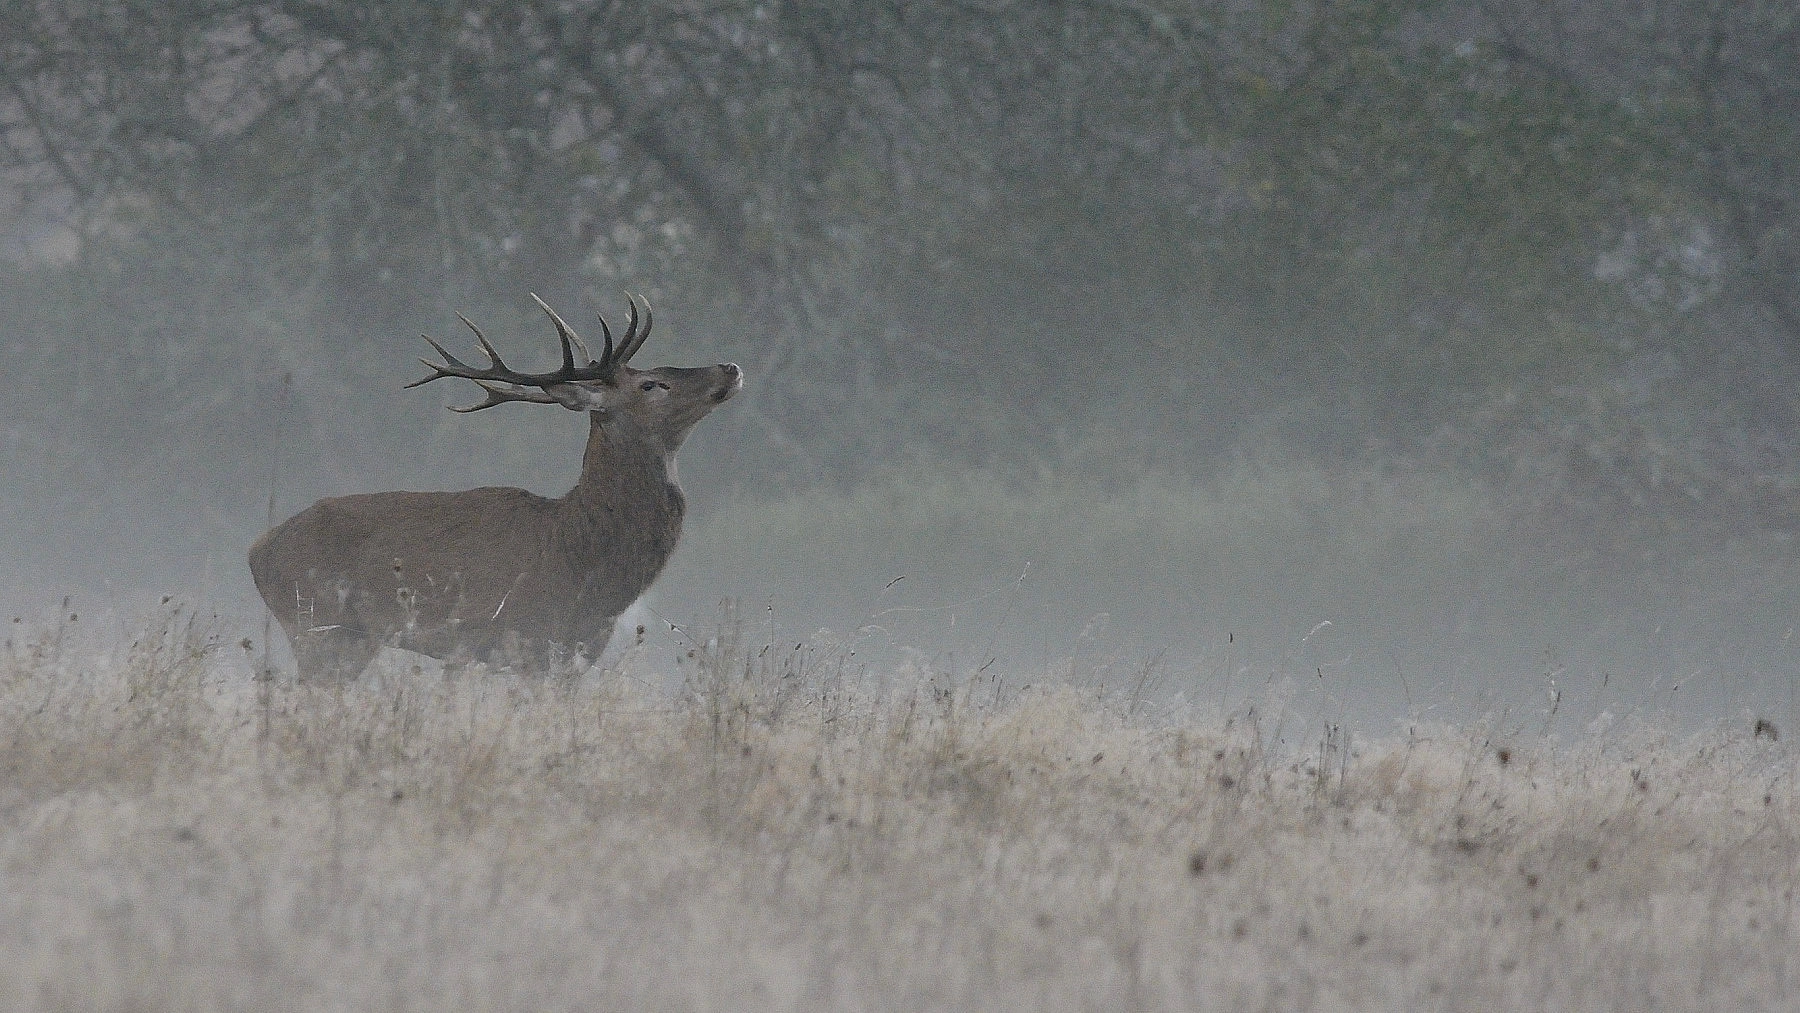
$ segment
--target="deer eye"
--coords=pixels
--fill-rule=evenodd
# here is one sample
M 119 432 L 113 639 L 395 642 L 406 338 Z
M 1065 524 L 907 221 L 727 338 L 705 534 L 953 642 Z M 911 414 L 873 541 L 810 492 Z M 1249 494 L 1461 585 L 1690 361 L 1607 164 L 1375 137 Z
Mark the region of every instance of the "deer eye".
M 641 390 L 648 392 L 656 389 L 659 385 L 658 381 L 650 380 L 645 380 L 640 385 Z

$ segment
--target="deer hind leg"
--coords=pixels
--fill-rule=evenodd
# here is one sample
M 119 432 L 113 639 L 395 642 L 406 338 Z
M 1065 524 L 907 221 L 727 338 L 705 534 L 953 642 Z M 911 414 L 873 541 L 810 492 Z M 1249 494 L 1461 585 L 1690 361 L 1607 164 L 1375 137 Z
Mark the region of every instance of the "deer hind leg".
M 361 632 L 342 627 L 301 631 L 292 640 L 300 681 L 351 681 L 359 677 L 378 652 L 380 646 Z
M 487 662 L 491 670 L 508 670 L 518 672 L 534 671 L 538 660 L 535 656 L 537 644 L 519 634 L 516 630 L 508 629 L 501 634 L 495 646 L 488 651 Z
M 545 672 L 552 677 L 566 679 L 578 677 L 588 671 L 599 659 L 599 652 L 586 642 L 579 641 L 567 644 L 556 642 L 549 643 L 545 652 Z
M 578 677 L 599 663 L 611 637 L 614 620 L 609 618 L 587 629 L 577 628 L 575 637 L 550 643 L 546 652 L 546 668 L 550 675 L 568 678 Z

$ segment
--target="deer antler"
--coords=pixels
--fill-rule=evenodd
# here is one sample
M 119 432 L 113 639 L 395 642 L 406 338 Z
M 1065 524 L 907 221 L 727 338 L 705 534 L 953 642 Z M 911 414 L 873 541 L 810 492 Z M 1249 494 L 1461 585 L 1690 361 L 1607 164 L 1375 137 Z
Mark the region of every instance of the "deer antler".
M 477 378 L 471 378 L 487 393 L 484 402 L 470 406 L 448 406 L 449 410 L 460 413 L 468 413 L 482 410 L 507 402 L 523 402 L 549 404 L 562 404 L 557 399 L 546 393 L 517 386 L 499 386 Z
M 639 332 L 638 299 L 643 297 L 635 297 L 627 293 L 631 313 L 626 334 L 623 340 L 619 345 L 615 361 L 620 364 L 627 362 L 645 342 L 649 335 L 652 323 L 651 311 L 647 298 L 643 300 L 642 330 Z M 599 319 L 610 352 L 612 345 L 610 331 L 602 315 Z
M 546 373 L 522 373 L 507 367 L 494 347 L 474 323 L 460 313 L 456 316 L 473 332 L 481 349 L 491 361 L 488 367 L 476 367 L 461 361 L 428 335 L 421 335 L 444 360 L 442 364 L 421 358 L 421 362 L 433 373 L 404 386 L 409 389 L 443 378 L 471 379 L 486 392 L 486 399 L 478 405 L 451 408 L 459 412 L 474 412 L 512 401 L 552 404 L 564 403 L 543 390 L 553 386 L 582 381 L 612 381 L 627 359 L 642 345 L 649 332 L 649 306 L 645 303 L 644 325 L 640 333 L 636 299 L 628 295 L 632 313 L 624 340 L 616 347 L 602 317 L 601 322 L 605 343 L 601 359 L 593 360 L 586 345 L 566 322 L 534 292 L 530 297 L 546 312 L 558 332 L 563 361 L 560 368 Z M 586 364 L 577 367 L 574 352 L 578 348 Z

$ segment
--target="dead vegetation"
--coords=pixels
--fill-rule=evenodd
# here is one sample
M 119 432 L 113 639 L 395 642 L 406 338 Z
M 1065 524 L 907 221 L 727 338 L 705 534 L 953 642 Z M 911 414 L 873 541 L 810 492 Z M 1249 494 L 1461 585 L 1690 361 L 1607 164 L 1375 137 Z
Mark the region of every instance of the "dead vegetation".
M 467 674 L 450 679 L 387 654 L 361 683 L 325 686 L 253 679 L 255 645 L 172 605 L 130 645 L 98 650 L 73 618 L 39 629 L 16 623 L 0 665 L 0 1001 L 10 1008 L 132 1009 L 1355 1008 L 1779 1007 L 1791 993 L 1800 851 L 1792 753 L 1773 727 L 1729 726 L 1682 738 L 1627 722 L 1577 743 L 1494 743 L 1481 727 L 1423 728 L 1378 743 L 1325 732 L 1297 756 L 1269 747 L 1272 712 L 1217 715 L 1178 703 L 1157 709 L 1070 685 L 1009 689 L 939 671 L 858 672 L 829 643 L 764 643 L 732 631 L 674 654 L 644 649 L 578 681 Z

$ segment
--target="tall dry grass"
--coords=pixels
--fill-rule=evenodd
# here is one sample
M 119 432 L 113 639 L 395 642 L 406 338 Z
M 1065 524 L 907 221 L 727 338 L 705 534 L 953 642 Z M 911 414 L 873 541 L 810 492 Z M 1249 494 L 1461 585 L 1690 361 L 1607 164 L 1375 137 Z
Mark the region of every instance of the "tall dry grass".
M 131 643 L 109 646 L 69 622 L 12 629 L 0 673 L 0 1004 L 19 1009 L 722 1009 L 1770 1008 L 1791 1007 L 1800 968 L 1795 899 L 1800 857 L 1794 757 L 1772 727 L 1722 726 L 1689 738 L 1622 724 L 1571 744 L 1497 739 L 1481 727 L 1417 727 L 1393 741 L 1359 741 L 1325 728 L 1296 754 L 1270 749 L 1280 702 L 1225 715 L 1063 685 L 1009 686 L 924 669 L 860 672 L 828 644 L 764 643 L 738 629 L 678 650 L 634 649 L 614 669 L 559 683 L 501 673 L 450 678 L 392 655 L 359 684 L 322 686 L 254 679 L 257 645 L 172 606 Z

